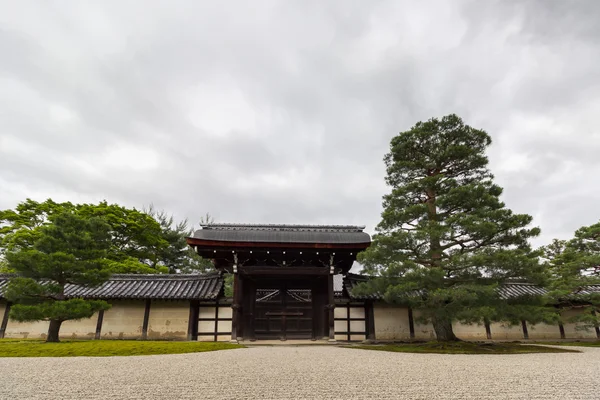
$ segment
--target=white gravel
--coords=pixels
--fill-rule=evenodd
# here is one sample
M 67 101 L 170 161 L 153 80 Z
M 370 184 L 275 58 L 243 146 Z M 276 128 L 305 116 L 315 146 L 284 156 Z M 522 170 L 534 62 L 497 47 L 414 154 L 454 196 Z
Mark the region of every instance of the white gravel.
M 598 376 L 600 369 L 600 348 L 581 348 L 583 353 L 508 355 L 426 355 L 359 350 L 325 346 L 309 346 L 293 347 L 274 346 L 180 355 L 91 358 L 0 358 L 0 399 L 298 399 L 580 399 L 600 399 Z

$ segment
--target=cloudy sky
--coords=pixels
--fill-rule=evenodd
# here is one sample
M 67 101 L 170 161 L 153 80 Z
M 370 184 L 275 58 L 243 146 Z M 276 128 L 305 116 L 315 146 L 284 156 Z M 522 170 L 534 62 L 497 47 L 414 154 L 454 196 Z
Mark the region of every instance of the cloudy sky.
M 394 135 L 421 120 L 456 112 L 470 125 L 487 130 L 494 140 L 489 152 L 492 171 L 505 191 L 504 200 L 512 210 L 532 214 L 543 232 L 538 244 L 556 237 L 568 238 L 576 228 L 600 220 L 600 127 L 600 1 L 526 1 L 238 1 L 24 1 L 0 0 L 0 209 L 11 208 L 26 198 L 95 202 L 103 199 L 139 208 L 151 204 L 194 222 L 207 211 L 219 222 L 365 224 L 371 233 L 378 221 L 385 187 L 383 158 Z

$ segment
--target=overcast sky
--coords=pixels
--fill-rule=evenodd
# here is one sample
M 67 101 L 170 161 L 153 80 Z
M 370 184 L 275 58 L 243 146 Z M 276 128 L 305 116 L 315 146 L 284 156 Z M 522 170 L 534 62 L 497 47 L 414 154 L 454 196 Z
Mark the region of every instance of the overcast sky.
M 515 212 L 530 213 L 543 232 L 536 245 L 555 237 L 568 238 L 576 228 L 599 221 L 600 184 L 600 2 L 596 1 L 259 1 L 48 1 L 0 0 L 0 209 L 11 208 L 24 199 L 88 202 L 107 201 L 140 208 L 151 204 L 194 222 L 207 211 L 220 222 L 365 224 L 370 233 L 378 222 L 385 188 L 383 157 L 393 136 L 421 120 L 456 112 L 470 125 L 486 130 L 494 140 L 489 152 L 491 170 L 505 190 L 503 199 Z

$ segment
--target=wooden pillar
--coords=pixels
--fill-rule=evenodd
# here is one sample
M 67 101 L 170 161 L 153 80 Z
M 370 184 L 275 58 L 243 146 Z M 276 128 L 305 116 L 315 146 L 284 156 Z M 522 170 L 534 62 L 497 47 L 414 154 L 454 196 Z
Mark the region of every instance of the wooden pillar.
M 491 340 L 492 338 L 491 328 L 490 321 L 487 319 L 485 319 L 484 322 L 486 332 L 486 336 L 488 340 Z
M 101 339 L 101 331 L 103 322 L 104 310 L 100 310 L 98 313 L 97 325 L 96 326 L 95 337 L 93 337 L 97 340 Z
M 218 332 L 219 318 L 219 300 L 217 299 L 215 303 L 215 307 L 214 326 L 214 341 L 217 342 L 218 340 L 218 336 L 219 330 Z M 233 328 L 233 321 L 232 323 L 232 330 Z
M 408 308 L 409 329 L 410 335 L 410 339 L 414 339 L 415 337 L 414 321 L 413 316 L 413 311 L 411 307 Z
M 328 312 L 329 334 L 329 341 L 335 341 L 335 322 L 334 317 L 335 301 L 334 297 L 333 276 L 334 276 L 331 272 L 328 276 L 328 302 L 327 306 Z
M 372 301 L 367 301 L 365 304 L 365 314 L 366 336 L 366 340 L 371 341 L 376 341 L 375 327 L 374 310 L 374 306 Z
M 143 322 L 142 329 L 142 339 L 145 340 L 147 339 L 147 335 L 149 320 L 150 311 L 151 301 L 150 299 L 147 299 L 145 305 L 145 309 Z
M 248 288 L 249 280 L 245 282 L 246 287 L 245 288 L 247 293 L 249 297 L 248 301 L 249 307 L 249 311 L 247 317 L 248 324 L 247 325 L 249 332 L 244 332 L 246 336 L 250 337 L 249 338 L 251 342 L 256 340 L 255 329 L 255 321 L 256 299 L 256 290 L 257 290 L 255 282 L 252 282 Z
M 525 339 L 529 339 L 527 324 L 525 320 L 522 320 L 521 322 L 523 333 L 524 340 Z
M 190 340 L 197 340 L 198 334 L 199 302 L 193 299 L 190 303 L 188 326 L 187 339 Z
M 232 326 L 231 341 L 237 341 L 242 339 L 243 331 L 243 326 L 242 301 L 242 279 L 238 273 L 234 273 L 233 292 L 233 301 L 232 308 L 233 312 L 232 319 Z
M 2 321 L 0 325 L 0 339 L 4 338 L 9 318 L 9 315 L 11 307 L 11 303 L 7 302 L 5 309 L 5 310 Z

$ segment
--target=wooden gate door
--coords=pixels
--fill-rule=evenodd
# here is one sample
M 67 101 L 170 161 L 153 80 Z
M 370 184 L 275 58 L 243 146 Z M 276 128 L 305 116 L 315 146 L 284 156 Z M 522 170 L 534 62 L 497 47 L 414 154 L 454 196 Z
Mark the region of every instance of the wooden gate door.
M 313 338 L 313 315 L 312 294 L 310 289 L 291 289 L 283 285 L 277 289 L 257 289 L 254 316 L 254 332 L 257 339 L 278 339 L 282 340 L 291 339 L 309 339 Z

